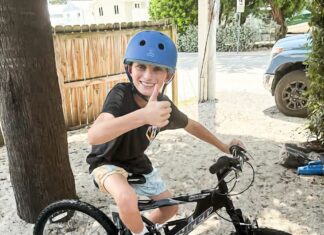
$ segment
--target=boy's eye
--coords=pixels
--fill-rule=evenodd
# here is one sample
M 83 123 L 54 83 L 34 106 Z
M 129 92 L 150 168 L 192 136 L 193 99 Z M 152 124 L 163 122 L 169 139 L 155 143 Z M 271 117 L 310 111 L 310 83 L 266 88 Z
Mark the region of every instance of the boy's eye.
M 146 68 L 146 66 L 141 64 L 138 64 L 136 67 L 142 70 L 145 70 Z
M 154 71 L 163 71 L 163 68 L 159 67 L 154 67 Z

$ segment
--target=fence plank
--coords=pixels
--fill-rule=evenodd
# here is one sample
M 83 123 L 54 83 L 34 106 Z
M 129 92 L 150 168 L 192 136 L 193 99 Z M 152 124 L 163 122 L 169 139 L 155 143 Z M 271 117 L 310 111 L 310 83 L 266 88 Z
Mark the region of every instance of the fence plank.
M 123 59 L 129 39 L 136 33 L 144 28 L 149 29 L 160 30 L 174 39 L 175 29 L 166 22 L 137 22 L 133 24 L 124 24 L 122 28 L 118 23 L 110 27 L 106 25 L 99 27 L 96 25 L 77 27 L 66 26 L 64 27 L 55 27 L 53 37 L 57 72 L 61 91 L 64 116 L 67 127 L 84 126 L 82 125 L 92 123 L 99 114 L 107 94 L 114 85 L 120 82 L 126 82 L 127 80 L 124 69 Z M 91 33 L 90 29 L 95 29 Z M 143 27 L 140 30 L 139 26 Z

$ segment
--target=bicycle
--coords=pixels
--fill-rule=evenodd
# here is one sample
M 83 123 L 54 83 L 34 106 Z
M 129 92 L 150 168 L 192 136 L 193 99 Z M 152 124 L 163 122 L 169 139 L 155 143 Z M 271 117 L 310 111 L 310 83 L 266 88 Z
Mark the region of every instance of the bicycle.
M 242 170 L 243 164 L 246 163 L 251 167 L 253 174 L 252 180 L 248 187 L 241 192 L 242 193 L 252 186 L 254 178 L 254 171 L 253 167 L 248 161 L 250 156 L 245 150 L 238 146 L 232 146 L 230 151 L 234 158 L 224 156 L 220 157 L 209 169 L 211 174 L 216 174 L 218 182 L 215 188 L 203 190 L 199 193 L 155 201 L 151 200 L 139 200 L 138 205 L 140 211 L 144 211 L 162 207 L 182 204 L 187 203 L 197 203 L 193 213 L 188 217 L 167 222 L 164 224 L 154 224 L 142 215 L 142 217 L 151 235 L 184 235 L 188 234 L 192 231 L 200 224 L 210 217 L 214 212 L 218 215 L 217 211 L 224 207 L 235 229 L 230 235 L 289 235 L 289 233 L 269 228 L 260 228 L 255 220 L 251 221 L 243 215 L 241 209 L 236 209 L 230 197 L 230 193 L 236 185 L 236 182 L 230 191 L 225 178 L 229 173 L 234 172 L 236 180 Z M 44 209 L 40 214 L 34 226 L 34 235 L 53 234 L 97 234 L 120 235 L 127 235 L 131 234 L 121 221 L 117 212 L 112 213 L 113 221 L 99 209 L 87 203 L 77 200 L 62 200 L 51 204 Z M 132 183 L 143 183 L 143 176 L 134 176 L 128 180 Z M 89 217 L 86 220 L 79 216 Z

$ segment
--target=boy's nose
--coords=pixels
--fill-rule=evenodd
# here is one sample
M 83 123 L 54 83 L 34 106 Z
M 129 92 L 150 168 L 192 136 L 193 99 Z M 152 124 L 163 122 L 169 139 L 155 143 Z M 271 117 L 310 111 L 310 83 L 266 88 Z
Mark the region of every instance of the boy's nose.
M 153 73 L 152 74 L 152 70 L 150 69 L 146 69 L 144 73 L 144 78 L 151 78 Z

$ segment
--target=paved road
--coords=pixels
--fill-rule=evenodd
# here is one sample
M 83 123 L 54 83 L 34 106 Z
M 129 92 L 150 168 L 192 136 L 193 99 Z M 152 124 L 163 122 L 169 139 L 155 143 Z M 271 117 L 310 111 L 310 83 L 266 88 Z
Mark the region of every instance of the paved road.
M 216 56 L 216 92 L 229 90 L 246 91 L 250 91 L 258 93 L 263 93 L 268 92 L 263 88 L 262 81 L 262 77 L 269 59 L 270 51 L 260 51 L 256 52 L 243 52 L 239 53 L 231 52 L 218 52 Z M 198 53 L 179 53 L 178 69 L 179 85 L 179 100 L 182 101 L 198 96 Z

